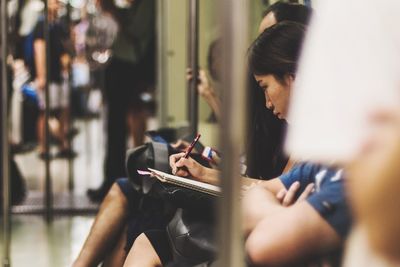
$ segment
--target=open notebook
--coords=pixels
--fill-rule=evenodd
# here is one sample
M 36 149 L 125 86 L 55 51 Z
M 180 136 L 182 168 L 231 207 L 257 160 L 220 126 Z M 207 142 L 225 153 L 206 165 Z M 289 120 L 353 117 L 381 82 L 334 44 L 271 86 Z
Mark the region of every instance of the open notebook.
M 144 175 L 149 175 L 156 178 L 161 182 L 170 184 L 174 185 L 193 190 L 207 194 L 215 196 L 219 196 L 221 192 L 220 187 L 201 182 L 186 178 L 172 175 L 167 173 L 162 172 L 154 169 L 148 168 L 148 171 L 144 171 L 138 170 L 138 173 Z

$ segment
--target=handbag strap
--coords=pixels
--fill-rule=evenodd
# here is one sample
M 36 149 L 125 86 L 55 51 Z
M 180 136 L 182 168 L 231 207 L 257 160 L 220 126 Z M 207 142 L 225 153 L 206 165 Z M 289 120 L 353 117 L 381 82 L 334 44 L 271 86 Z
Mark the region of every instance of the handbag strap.
M 154 169 L 163 171 L 164 172 L 168 172 L 170 168 L 169 165 L 169 158 L 168 145 L 163 143 L 151 141 L 152 146 L 153 150 L 154 162 Z M 144 179 L 143 182 L 143 187 L 142 189 L 144 194 L 148 194 L 151 189 L 153 185 L 156 181 L 156 179 Z

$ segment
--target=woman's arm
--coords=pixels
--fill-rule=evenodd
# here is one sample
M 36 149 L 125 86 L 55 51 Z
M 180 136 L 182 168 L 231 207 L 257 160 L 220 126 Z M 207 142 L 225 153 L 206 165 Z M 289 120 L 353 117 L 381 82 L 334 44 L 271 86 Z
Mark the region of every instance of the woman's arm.
M 46 81 L 46 65 L 45 40 L 43 39 L 36 39 L 34 42 L 34 58 L 35 62 L 36 72 L 35 84 L 39 90 L 44 90 L 45 85 Z
M 274 207 L 273 211 L 262 219 L 251 232 L 246 241 L 246 251 L 252 263 L 258 266 L 289 266 L 311 257 L 333 251 L 341 246 L 342 240 L 328 222 L 324 220 L 318 213 L 306 200 L 289 207 L 279 207 L 277 203 L 271 202 L 264 202 L 263 205 L 269 205 L 269 208 Z
M 185 177 L 190 176 L 195 179 L 202 182 L 211 184 L 216 185 L 220 185 L 220 171 L 209 168 L 203 166 L 191 158 L 183 158 L 184 153 L 178 153 L 170 156 L 170 166 L 172 170 L 172 173 L 178 176 Z M 275 195 L 281 190 L 285 188 L 282 182 L 277 178 L 266 181 L 246 177 L 242 177 L 242 183 L 244 187 L 251 187 L 255 185 L 259 185 L 263 187 Z

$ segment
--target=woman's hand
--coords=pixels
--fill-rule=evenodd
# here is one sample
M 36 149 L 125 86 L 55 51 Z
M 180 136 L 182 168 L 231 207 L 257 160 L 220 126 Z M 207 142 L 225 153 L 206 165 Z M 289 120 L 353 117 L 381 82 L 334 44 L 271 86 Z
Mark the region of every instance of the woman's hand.
M 169 160 L 171 169 L 173 174 L 179 176 L 185 177 L 190 176 L 199 181 L 206 181 L 205 177 L 207 174 L 207 168 L 201 165 L 191 158 L 184 158 L 185 153 L 178 153 L 180 154 L 175 154 L 170 156 Z
M 171 143 L 171 147 L 177 150 L 179 150 L 183 151 L 187 149 L 190 145 L 190 143 L 181 139 L 178 140 L 178 141 L 172 144 Z M 194 147 L 192 151 L 194 153 L 198 153 L 200 152 Z
M 242 213 L 243 229 L 246 237 L 262 219 L 269 215 L 273 216 L 274 213 L 279 211 L 283 209 L 283 208 L 273 193 L 267 190 L 263 187 L 259 185 L 254 185 L 245 192 L 242 201 Z
M 34 80 L 34 84 L 37 89 L 42 91 L 43 90 L 45 89 L 45 85 L 46 83 L 45 79 L 44 79 L 40 77 L 39 77 Z
M 199 95 L 207 100 L 211 98 L 215 95 L 215 92 L 210 83 L 207 76 L 205 71 L 201 69 L 199 71 L 198 81 L 198 85 L 197 87 Z M 193 74 L 191 69 L 188 69 L 187 72 L 187 80 L 189 81 L 193 78 Z
M 199 72 L 197 89 L 200 96 L 204 98 L 204 99 L 210 107 L 216 116 L 219 121 L 221 118 L 221 103 L 218 96 L 215 93 L 215 92 L 208 79 L 205 71 L 200 69 Z M 189 80 L 193 79 L 193 75 L 191 70 L 189 68 L 187 71 L 187 80 Z
M 297 181 L 292 184 L 288 190 L 287 189 L 283 189 L 278 192 L 276 196 L 276 197 L 280 203 L 284 206 L 289 206 L 294 204 L 295 203 L 303 201 L 310 195 L 313 193 L 314 189 L 314 183 L 308 184 L 304 191 L 302 193 L 296 201 L 295 197 L 297 192 L 300 188 L 300 183 Z

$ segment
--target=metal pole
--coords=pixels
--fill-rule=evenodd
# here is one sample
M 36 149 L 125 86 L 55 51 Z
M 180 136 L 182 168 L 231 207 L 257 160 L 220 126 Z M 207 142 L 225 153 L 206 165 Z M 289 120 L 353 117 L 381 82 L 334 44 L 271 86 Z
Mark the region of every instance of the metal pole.
M 241 231 L 241 207 L 239 198 L 240 194 L 241 184 L 239 165 L 239 157 L 244 148 L 244 141 L 246 110 L 245 106 L 246 102 L 246 89 L 245 60 L 249 37 L 248 32 L 248 0 L 220 0 L 219 8 L 221 31 L 223 48 L 222 53 L 223 60 L 222 65 L 222 90 L 223 95 L 222 116 L 220 131 L 220 143 L 223 155 L 221 184 L 223 193 L 219 205 L 219 226 L 218 230 L 219 238 L 219 266 L 239 267 L 244 266 L 243 243 Z
M 74 188 L 74 160 L 71 156 L 69 159 L 68 157 L 68 185 L 69 193 L 72 193 Z M 71 15 L 71 11 L 72 7 L 69 1 L 66 5 L 67 11 L 67 21 L 68 29 L 72 29 Z M 68 133 L 73 127 L 73 122 L 71 114 L 71 110 L 70 101 L 68 101 L 68 110 L 69 114 L 68 119 Z M 67 81 L 68 85 L 68 90 L 71 91 L 71 87 L 72 75 L 71 65 L 69 65 L 68 68 L 68 77 Z M 68 140 L 68 144 L 71 149 L 72 149 L 72 139 L 67 136 Z
M 199 36 L 198 32 L 199 24 L 199 4 L 198 0 L 189 0 L 189 19 L 188 17 L 189 25 L 189 31 L 188 35 L 189 39 L 188 45 L 189 57 L 189 67 L 192 71 L 193 77 L 189 82 L 188 107 L 188 115 L 190 126 L 190 133 L 193 135 L 197 134 L 198 130 L 198 95 L 197 88 L 198 66 L 198 42 Z
M 6 0 L 2 0 L 1 3 L 1 68 L 2 90 L 1 122 L 1 126 L 2 134 L 1 132 L 2 152 L 2 162 L 3 194 L 3 244 L 4 248 L 3 261 L 3 266 L 6 267 L 10 266 L 11 229 L 10 195 L 10 194 L 9 149 L 8 126 L 8 82 L 7 67 L 8 45 L 8 23 L 7 4 Z
M 52 203 L 53 205 L 52 186 L 51 180 L 50 161 L 50 148 L 49 139 L 50 135 L 49 124 L 50 113 L 49 100 L 49 82 L 50 74 L 49 76 L 50 56 L 50 43 L 48 13 L 48 1 L 44 1 L 45 5 L 44 12 L 44 32 L 46 56 L 46 70 L 45 93 L 45 155 L 46 153 L 45 162 L 45 200 L 46 214 L 46 218 L 48 222 L 52 219 L 53 212 Z
M 166 22 L 166 4 L 164 0 L 158 0 L 157 3 L 157 66 L 157 76 L 158 108 L 158 120 L 161 127 L 167 127 L 168 118 L 167 91 L 168 93 L 167 81 L 166 68 L 167 70 L 166 62 L 166 58 L 165 47 L 167 44 L 167 27 L 165 26 Z

